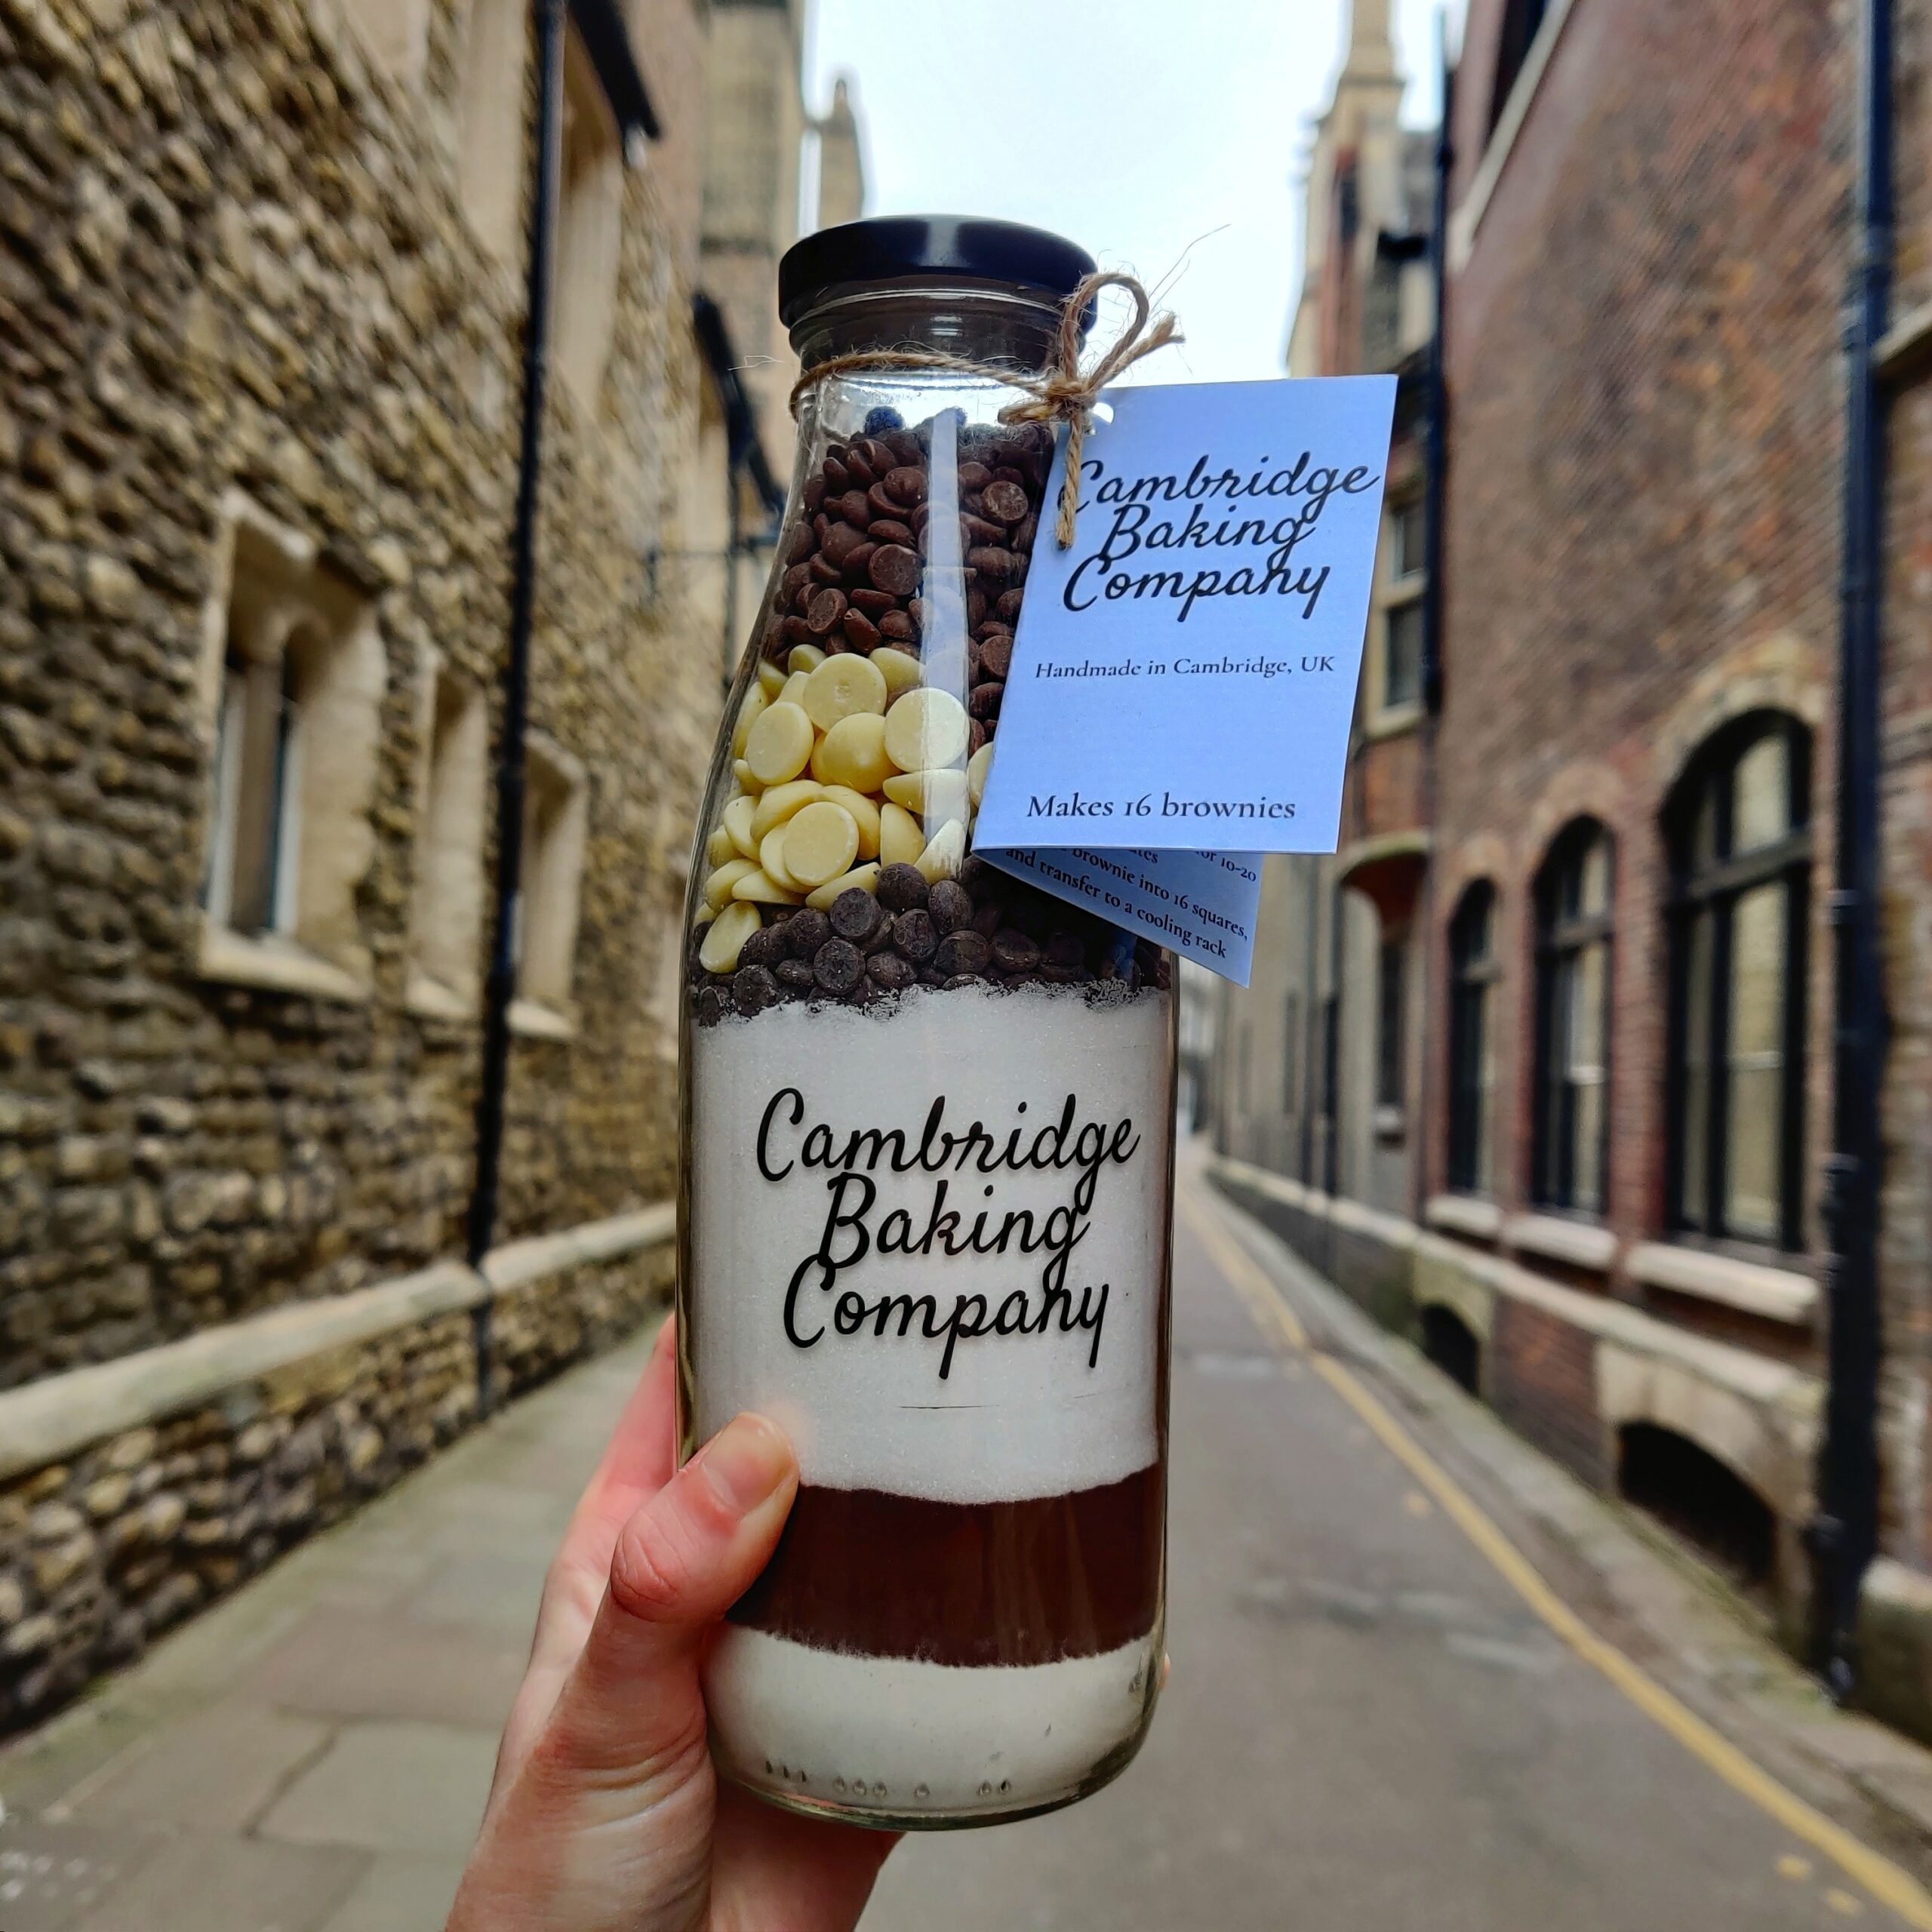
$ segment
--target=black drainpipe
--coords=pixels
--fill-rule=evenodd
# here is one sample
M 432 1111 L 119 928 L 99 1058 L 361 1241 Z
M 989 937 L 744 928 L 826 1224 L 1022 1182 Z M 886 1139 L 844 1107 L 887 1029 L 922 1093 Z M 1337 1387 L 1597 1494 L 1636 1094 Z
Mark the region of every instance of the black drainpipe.
M 1844 1702 L 1857 1684 L 1857 1616 L 1862 1577 L 1877 1549 L 1880 1472 L 1876 1426 L 1881 1337 L 1877 1265 L 1881 1090 L 1887 1035 L 1879 936 L 1880 601 L 1884 467 L 1882 405 L 1875 353 L 1887 324 L 1893 241 L 1893 198 L 1890 176 L 1892 59 L 1890 0 L 1863 0 L 1861 18 L 1858 229 L 1845 337 L 1847 357 L 1841 601 L 1840 701 L 1835 889 L 1828 903 L 1835 957 L 1834 1142 L 1827 1167 L 1824 1216 L 1830 1247 L 1826 1272 L 1829 1327 L 1829 1388 L 1819 1474 L 1820 1509 L 1810 1533 L 1817 1571 L 1817 1659 L 1834 1697 Z
M 1443 692 L 1443 528 L 1446 470 L 1447 402 L 1445 367 L 1447 224 L 1453 151 L 1451 128 L 1453 75 L 1449 62 L 1447 14 L 1438 14 L 1439 125 L 1435 146 L 1429 249 L 1432 321 L 1425 372 L 1424 565 L 1421 685 L 1424 712 L 1421 726 L 1420 817 L 1425 832 L 1432 832 L 1436 802 L 1436 740 Z M 1411 1212 L 1418 1226 L 1423 1222 L 1430 1192 L 1432 1165 L 1439 1142 L 1431 1120 L 1436 1056 L 1426 1019 L 1437 988 L 1443 983 L 1438 971 L 1436 938 L 1437 864 L 1432 851 L 1425 854 L 1420 915 L 1411 929 L 1418 935 L 1424 983 L 1418 1004 L 1425 1020 L 1418 1033 L 1417 1104 L 1411 1141 Z
M 480 1267 L 493 1244 L 497 1215 L 511 1035 L 509 1015 L 515 986 L 521 923 L 521 888 L 530 651 L 536 573 L 535 546 L 554 261 L 554 214 L 558 191 L 565 0 L 533 0 L 537 45 L 536 162 L 530 210 L 518 478 L 512 537 L 510 617 L 497 770 L 496 873 L 492 944 L 485 988 L 482 1068 L 475 1118 L 475 1170 L 467 1223 L 466 1257 L 472 1268 Z M 491 1406 L 491 1299 L 486 1295 L 472 1317 L 479 1412 L 487 1415 Z
M 1318 1091 L 1317 1039 L 1322 1021 L 1318 948 L 1322 872 L 1318 858 L 1311 857 L 1303 862 L 1306 867 L 1304 920 L 1306 931 L 1304 1010 L 1301 1017 L 1301 1110 L 1299 1178 L 1305 1187 L 1312 1185 L 1315 1107 Z
M 1432 721 L 1439 715 L 1442 698 L 1442 560 L 1447 405 L 1445 371 L 1445 334 L 1447 276 L 1447 259 L 1450 187 L 1454 158 L 1451 130 L 1453 73 L 1449 63 L 1446 14 L 1438 20 L 1441 115 L 1435 149 L 1429 245 L 1432 321 L 1426 362 L 1424 521 L 1426 580 L 1423 591 L 1421 681 L 1426 714 Z

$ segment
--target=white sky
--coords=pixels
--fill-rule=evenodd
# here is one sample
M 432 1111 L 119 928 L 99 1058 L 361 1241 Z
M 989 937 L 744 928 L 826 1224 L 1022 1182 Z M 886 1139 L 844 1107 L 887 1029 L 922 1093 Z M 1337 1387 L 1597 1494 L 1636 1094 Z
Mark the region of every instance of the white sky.
M 1054 229 L 1085 245 L 1103 267 L 1131 269 L 1176 310 L 1187 341 L 1142 366 L 1149 380 L 1240 380 L 1279 374 L 1300 257 L 1300 176 L 1309 124 L 1326 101 L 1342 48 L 1348 0 L 1032 0 L 1003 14 L 936 0 L 816 0 L 806 57 L 808 103 L 823 112 L 837 74 L 849 76 L 862 121 L 870 214 L 946 212 L 1006 217 Z M 1435 118 L 1436 0 L 1392 0 L 1397 60 L 1411 80 L 1403 118 L 1423 125 Z

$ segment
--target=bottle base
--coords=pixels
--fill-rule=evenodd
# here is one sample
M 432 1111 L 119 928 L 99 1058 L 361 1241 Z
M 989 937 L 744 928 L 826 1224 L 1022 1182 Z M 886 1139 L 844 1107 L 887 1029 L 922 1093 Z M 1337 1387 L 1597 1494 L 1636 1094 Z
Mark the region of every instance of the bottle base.
M 1075 1802 L 1112 1780 L 1139 1750 L 1158 1692 L 1159 1630 L 1109 1654 L 1032 1667 L 964 1667 L 816 1650 L 761 1632 L 728 1626 L 706 1667 L 715 1760 L 721 1774 L 756 1796 L 798 1813 L 887 1830 L 948 1829 L 1011 1822 Z

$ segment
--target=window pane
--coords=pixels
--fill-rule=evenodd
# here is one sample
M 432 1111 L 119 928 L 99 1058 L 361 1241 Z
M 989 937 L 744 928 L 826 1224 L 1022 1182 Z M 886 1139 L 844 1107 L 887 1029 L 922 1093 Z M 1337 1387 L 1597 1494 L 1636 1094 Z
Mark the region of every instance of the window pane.
M 1718 856 L 1717 827 L 1721 784 L 1715 780 L 1704 783 L 1698 795 L 1690 840 L 1690 859 L 1693 871 L 1702 872 L 1715 864 Z
M 1731 848 L 1734 853 L 1745 852 L 1777 841 L 1790 829 L 1788 743 L 1782 734 L 1774 733 L 1758 739 L 1743 753 L 1735 768 Z
M 1570 1161 L 1573 1185 L 1567 1206 L 1595 1210 L 1601 1201 L 1602 1107 L 1606 1083 L 1603 1048 L 1606 1035 L 1607 949 L 1599 942 L 1580 949 L 1569 977 L 1570 1008 L 1564 1032 L 1567 1061 L 1564 1075 L 1571 1091 Z
M 1729 1038 L 1727 1042 L 1729 1099 L 1725 1219 L 1734 1232 L 1775 1238 L 1780 1220 L 1783 1088 L 1783 1048 L 1785 998 L 1785 891 L 1782 882 L 1772 882 L 1740 896 L 1732 911 Z
M 1392 543 L 1392 575 L 1398 579 L 1417 574 L 1423 570 L 1426 564 L 1424 508 L 1420 499 L 1394 508 L 1390 513 Z
M 1496 1073 L 1494 1046 L 1487 1012 L 1488 987 L 1483 985 L 1475 992 L 1473 1025 L 1475 1038 L 1478 1086 L 1475 1115 L 1473 1187 L 1487 1192 L 1492 1185 L 1492 1139 Z
M 1401 940 L 1384 940 L 1380 948 L 1379 968 L 1377 1101 L 1384 1106 L 1400 1106 L 1404 1100 L 1404 1029 L 1405 949 Z
M 1383 701 L 1388 709 L 1416 702 L 1420 697 L 1422 632 L 1422 607 L 1419 600 L 1392 608 L 1386 614 Z
M 1685 1000 L 1682 1089 L 1681 1213 L 1684 1223 L 1694 1228 L 1705 1226 L 1708 1210 L 1709 1179 L 1706 1160 L 1709 1131 L 1712 921 L 1706 912 L 1695 918 L 1686 930 Z
M 1300 1070 L 1301 1041 L 1300 1000 L 1298 992 L 1291 992 L 1287 996 L 1284 1017 L 1284 1041 L 1281 1061 L 1284 1079 L 1283 1111 L 1292 1116 L 1300 1115 L 1303 1103 Z
M 1734 905 L 1731 937 L 1731 993 L 1729 1048 L 1734 1065 L 1743 1057 L 1769 1054 L 1774 1062 L 1782 1053 L 1785 965 L 1785 890 L 1782 881 L 1772 881 L 1740 895 Z
M 1734 1069 L 1730 1079 L 1725 1216 L 1727 1233 L 1773 1241 L 1779 1232 L 1780 1070 L 1774 1067 Z
M 1581 1211 L 1598 1212 L 1602 1206 L 1601 1163 L 1604 1086 L 1600 1078 L 1593 1078 L 1575 1086 L 1573 1106 L 1574 1143 L 1572 1189 L 1567 1206 Z
M 1600 835 L 1593 838 L 1582 856 L 1577 895 L 1577 909 L 1584 915 L 1600 914 L 1608 909 L 1611 894 L 1611 848 L 1608 838 Z
M 1494 894 L 1487 884 L 1478 883 L 1464 892 L 1452 922 L 1449 939 L 1451 961 L 1450 1060 L 1451 1104 L 1448 1180 L 1452 1188 L 1486 1191 L 1490 1184 L 1491 1091 L 1494 1079 L 1487 1008 Z
M 278 872 L 283 857 L 285 764 L 289 713 L 288 666 L 285 658 L 248 663 L 241 667 L 240 726 L 235 787 L 232 871 L 229 903 L 229 923 L 238 931 L 255 934 L 274 929 L 286 891 L 278 894 Z

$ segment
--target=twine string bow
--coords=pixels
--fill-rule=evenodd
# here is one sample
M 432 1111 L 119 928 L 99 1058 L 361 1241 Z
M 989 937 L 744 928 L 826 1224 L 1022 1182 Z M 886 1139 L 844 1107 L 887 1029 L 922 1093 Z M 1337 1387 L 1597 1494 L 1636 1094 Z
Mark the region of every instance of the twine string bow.
M 1137 277 L 1128 273 L 1102 271 L 1084 276 L 1063 306 L 1054 349 L 1044 368 L 1036 373 L 936 351 L 885 349 L 854 352 L 829 358 L 803 374 L 791 393 L 794 414 L 802 393 L 827 376 L 863 368 L 928 368 L 986 378 L 1025 392 L 998 412 L 1002 423 L 1066 422 L 1068 447 L 1054 528 L 1057 541 L 1063 549 L 1072 546 L 1079 490 L 1081 452 L 1085 436 L 1092 426 L 1092 408 L 1103 388 L 1143 357 L 1184 340 L 1171 312 L 1153 314 L 1147 292 Z M 1124 289 L 1134 305 L 1134 315 L 1106 351 L 1084 372 L 1080 368 L 1083 312 L 1100 291 L 1110 286 Z

